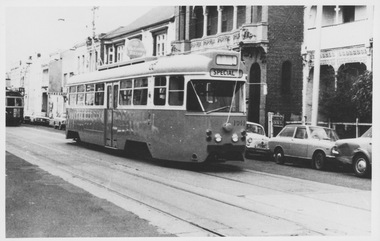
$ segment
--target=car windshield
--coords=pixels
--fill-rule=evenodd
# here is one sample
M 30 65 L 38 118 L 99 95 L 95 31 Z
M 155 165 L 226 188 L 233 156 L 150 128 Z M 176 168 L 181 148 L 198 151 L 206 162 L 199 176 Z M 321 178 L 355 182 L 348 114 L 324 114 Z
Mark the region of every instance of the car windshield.
M 339 139 L 339 138 L 336 132 L 333 130 L 329 128 L 317 127 L 310 127 L 311 138 L 316 139 L 322 140 L 326 140 L 335 141 Z
M 250 133 L 254 133 L 262 135 L 265 135 L 264 131 L 262 127 L 257 125 L 251 124 L 248 123 L 246 129 L 247 132 Z
M 188 83 L 187 90 L 188 90 L 187 97 L 187 110 L 190 111 L 200 112 L 204 112 L 208 114 L 214 112 L 244 112 L 244 86 L 245 82 L 229 81 L 201 80 L 193 80 Z
M 360 137 L 368 138 L 372 138 L 372 127 L 371 127 Z

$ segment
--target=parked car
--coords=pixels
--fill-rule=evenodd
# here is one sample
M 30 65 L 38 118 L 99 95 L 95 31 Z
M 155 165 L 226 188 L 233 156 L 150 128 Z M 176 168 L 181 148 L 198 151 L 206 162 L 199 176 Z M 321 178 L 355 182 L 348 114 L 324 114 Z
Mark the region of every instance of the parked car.
M 312 167 L 319 170 L 324 169 L 328 161 L 334 161 L 335 157 L 332 152 L 335 142 L 339 139 L 337 133 L 332 129 L 318 126 L 302 125 L 286 125 L 279 133 L 276 137 L 268 139 L 269 148 L 277 164 L 284 164 L 290 158 L 297 158 L 305 160 L 311 160 Z
M 66 124 L 67 120 L 65 112 L 64 114 L 63 114 L 59 117 L 57 117 L 53 118 L 52 123 L 53 127 L 56 129 L 62 130 L 66 128 Z
M 333 152 L 336 158 L 340 163 L 352 165 L 355 175 L 359 177 L 365 177 L 371 175 L 372 155 L 372 127 L 370 127 L 361 137 L 357 138 L 343 139 L 336 141 L 335 146 Z
M 252 154 L 254 154 L 269 155 L 270 151 L 269 152 L 268 142 L 269 138 L 266 135 L 264 128 L 259 124 L 252 122 L 247 122 L 246 127 L 246 143 L 245 156 L 248 157 Z

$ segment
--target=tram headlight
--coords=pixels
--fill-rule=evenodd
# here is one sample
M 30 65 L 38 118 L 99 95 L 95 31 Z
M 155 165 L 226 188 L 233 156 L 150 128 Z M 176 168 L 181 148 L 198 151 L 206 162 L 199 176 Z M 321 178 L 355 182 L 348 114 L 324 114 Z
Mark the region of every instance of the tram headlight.
M 250 143 L 252 142 L 252 138 L 248 138 L 247 142 Z
M 234 143 L 238 142 L 239 138 L 237 134 L 235 132 L 232 136 L 232 140 Z
M 214 138 L 215 142 L 220 143 L 222 140 L 222 138 L 220 134 L 218 133 L 216 134 L 215 134 Z

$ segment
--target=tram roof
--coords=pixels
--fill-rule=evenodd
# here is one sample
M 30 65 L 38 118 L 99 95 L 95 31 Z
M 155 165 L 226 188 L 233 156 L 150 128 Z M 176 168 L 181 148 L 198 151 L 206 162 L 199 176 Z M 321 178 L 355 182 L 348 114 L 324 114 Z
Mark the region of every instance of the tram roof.
M 110 81 L 136 77 L 138 76 L 167 74 L 176 73 L 194 73 L 192 74 L 209 72 L 211 66 L 209 66 L 215 62 L 213 60 L 216 54 L 237 54 L 231 51 L 218 51 L 216 52 L 209 51 L 191 54 L 162 57 L 155 60 L 136 64 L 132 64 L 116 68 L 92 72 L 86 74 L 78 75 L 69 78 L 67 85 L 103 81 Z

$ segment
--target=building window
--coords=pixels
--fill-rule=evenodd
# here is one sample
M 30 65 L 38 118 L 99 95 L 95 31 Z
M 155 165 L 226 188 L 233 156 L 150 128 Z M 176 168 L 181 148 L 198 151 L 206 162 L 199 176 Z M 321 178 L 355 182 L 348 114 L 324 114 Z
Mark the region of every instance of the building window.
M 217 34 L 218 26 L 218 11 L 216 6 L 207 6 L 208 10 L 207 27 L 207 36 L 213 35 Z
M 202 38 L 203 34 L 204 20 L 203 7 L 199 6 L 195 7 L 194 8 L 192 18 L 192 24 L 194 24 L 194 38 Z
M 292 65 L 290 61 L 285 61 L 282 65 L 281 82 L 281 89 L 283 94 L 289 94 L 290 92 L 291 87 L 292 69 Z
M 343 6 L 341 7 L 342 11 L 343 23 L 351 22 L 355 21 L 355 6 Z
M 237 28 L 240 28 L 244 23 L 245 25 L 246 19 L 246 7 L 244 6 L 238 6 L 237 9 L 237 16 L 234 17 L 237 17 Z
M 262 6 L 257 6 L 253 7 L 253 23 L 258 23 L 262 22 Z
M 116 62 L 120 62 L 123 61 L 124 45 L 119 45 L 118 47 L 117 45 L 116 52 Z
M 166 29 L 165 31 L 161 31 L 157 33 L 155 33 L 154 38 L 155 45 L 154 52 L 154 56 L 164 56 L 165 54 L 166 48 L 167 36 Z
M 223 7 L 222 16 L 222 29 L 221 27 L 222 32 L 228 32 L 232 30 L 233 28 L 233 22 L 234 14 L 233 16 L 234 11 L 234 7 L 232 6 L 225 6 Z
M 114 46 L 112 45 L 107 47 L 108 59 L 108 64 L 112 64 L 114 59 Z

